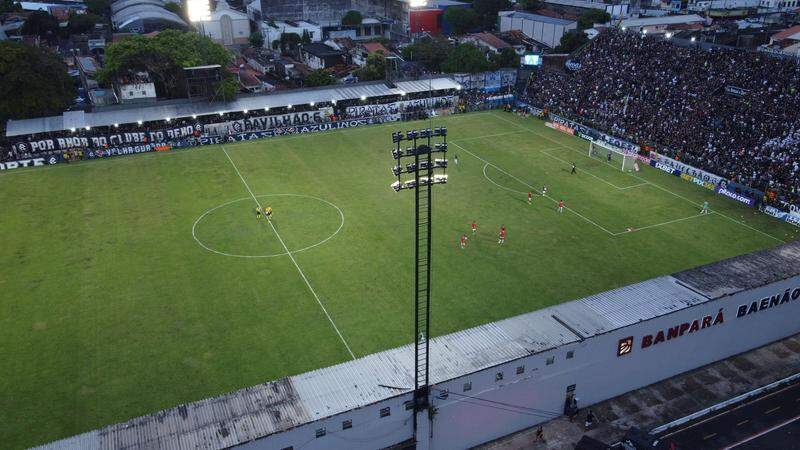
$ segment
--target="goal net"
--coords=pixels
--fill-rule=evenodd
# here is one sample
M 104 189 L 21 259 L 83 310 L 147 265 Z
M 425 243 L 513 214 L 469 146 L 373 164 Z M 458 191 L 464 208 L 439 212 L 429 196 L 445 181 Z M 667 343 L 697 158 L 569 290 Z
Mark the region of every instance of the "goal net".
M 610 165 L 618 167 L 624 172 L 628 172 L 633 171 L 636 164 L 636 158 L 634 154 L 627 153 L 623 150 L 601 141 L 590 141 L 589 152 L 589 156 L 592 158 L 600 159 Z

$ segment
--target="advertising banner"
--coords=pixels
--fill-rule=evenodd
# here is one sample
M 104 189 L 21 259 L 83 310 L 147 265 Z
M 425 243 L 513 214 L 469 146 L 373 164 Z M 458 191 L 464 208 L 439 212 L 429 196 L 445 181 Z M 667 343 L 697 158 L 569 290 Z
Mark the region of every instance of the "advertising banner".
M 589 140 L 596 139 L 600 140 L 624 151 L 627 153 L 636 153 L 640 150 L 639 146 L 622 139 L 603 133 L 592 128 L 551 113 L 549 116 L 552 122 L 563 125 L 574 130 L 576 134 L 587 140 L 586 136 L 591 137 Z
M 778 219 L 789 223 L 795 226 L 800 227 L 800 217 L 771 206 L 765 206 L 761 208 L 761 211 L 769 215 Z
M 352 117 L 380 116 L 402 113 L 405 109 L 414 108 L 436 108 L 446 106 L 452 106 L 455 101 L 455 96 L 438 96 L 440 97 L 424 98 L 382 104 L 358 105 L 345 108 L 345 112 L 347 116 Z
M 720 195 L 722 195 L 742 203 L 746 204 L 747 206 L 754 207 L 756 203 L 755 199 L 746 196 L 746 195 L 734 192 L 735 191 L 730 190 L 723 186 L 717 186 L 716 192 Z
M 682 173 L 698 179 L 704 182 L 707 182 L 716 186 L 720 184 L 727 184 L 727 180 L 722 177 L 694 167 L 684 163 L 665 156 L 655 152 L 651 152 L 651 158 L 661 164 L 672 168 Z
M 28 167 L 37 167 L 55 164 L 58 162 L 58 158 L 54 156 L 49 156 L 47 157 L 40 157 L 13 161 L 1 162 L 0 165 L 0 171 L 10 170 Z

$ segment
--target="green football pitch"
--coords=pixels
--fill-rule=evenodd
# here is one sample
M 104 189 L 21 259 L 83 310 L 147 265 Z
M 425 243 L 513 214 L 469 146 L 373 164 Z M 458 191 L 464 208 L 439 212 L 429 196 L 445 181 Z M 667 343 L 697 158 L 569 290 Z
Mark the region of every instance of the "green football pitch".
M 425 127 L 427 122 L 392 124 L 46 167 L 0 174 L 0 447 L 13 448 L 42 443 L 187 402 L 341 362 L 412 341 L 413 194 L 391 190 L 391 130 Z M 434 126 L 448 126 L 451 164 L 448 183 L 434 189 L 432 333 L 439 335 L 524 313 L 612 288 L 775 245 L 796 238 L 797 229 L 648 166 L 632 174 L 588 156 L 587 142 L 546 128 L 540 120 L 494 111 L 434 119 Z M 274 208 L 273 226 L 255 217 L 256 201 Z M 527 203 L 527 191 L 537 192 L 547 184 L 549 197 L 534 196 L 533 205 Z M 497 245 L 499 226 L 508 227 L 506 244 Z M 710 201 L 712 214 L 699 215 L 700 203 Z M 465 250 L 458 247 L 462 232 L 470 237 Z M 564 199 L 568 209 L 558 214 L 555 202 Z M 474 219 L 480 230 L 474 238 L 469 228 Z M 569 174 L 574 161 L 579 173 Z

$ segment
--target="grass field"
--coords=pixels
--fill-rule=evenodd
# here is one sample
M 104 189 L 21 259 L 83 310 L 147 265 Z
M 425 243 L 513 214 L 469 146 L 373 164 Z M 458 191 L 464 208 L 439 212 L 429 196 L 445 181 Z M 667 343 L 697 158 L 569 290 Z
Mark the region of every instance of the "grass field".
M 41 443 L 187 402 L 351 359 L 410 342 L 412 331 L 412 195 L 391 191 L 390 130 L 424 127 L 424 123 L 406 123 L 273 139 L 0 173 L 0 417 L 0 448 L 15 448 Z M 436 336 L 795 239 L 796 229 L 650 167 L 635 175 L 586 157 L 587 142 L 545 128 L 542 122 L 498 111 L 436 119 L 435 125 L 448 125 L 451 155 L 458 154 L 460 164 L 449 169 L 450 183 L 435 190 L 432 328 Z M 275 208 L 274 227 L 254 217 L 255 198 Z M 475 219 L 480 233 L 461 251 L 456 241 Z M 525 193 L 547 184 L 550 198 L 537 197 L 528 206 Z M 496 245 L 501 223 L 509 229 L 506 245 Z M 570 210 L 558 215 L 554 202 L 563 197 Z M 698 216 L 702 201 L 709 200 L 713 214 Z M 578 165 L 578 175 L 568 173 L 572 161 Z

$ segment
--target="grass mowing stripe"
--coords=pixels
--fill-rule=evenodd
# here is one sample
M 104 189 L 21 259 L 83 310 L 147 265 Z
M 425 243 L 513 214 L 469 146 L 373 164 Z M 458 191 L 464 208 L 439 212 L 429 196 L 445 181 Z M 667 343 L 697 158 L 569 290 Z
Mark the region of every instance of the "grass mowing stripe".
M 294 256 L 289 250 L 282 238 L 270 220 L 267 220 L 270 226 L 300 275 L 308 288 L 314 297 L 341 340 L 353 360 L 356 358 L 352 350 L 315 291 L 304 273 L 298 264 Z M 222 147 L 223 151 L 242 182 L 259 208 L 261 206 L 256 197 L 237 167 L 223 146 Z

